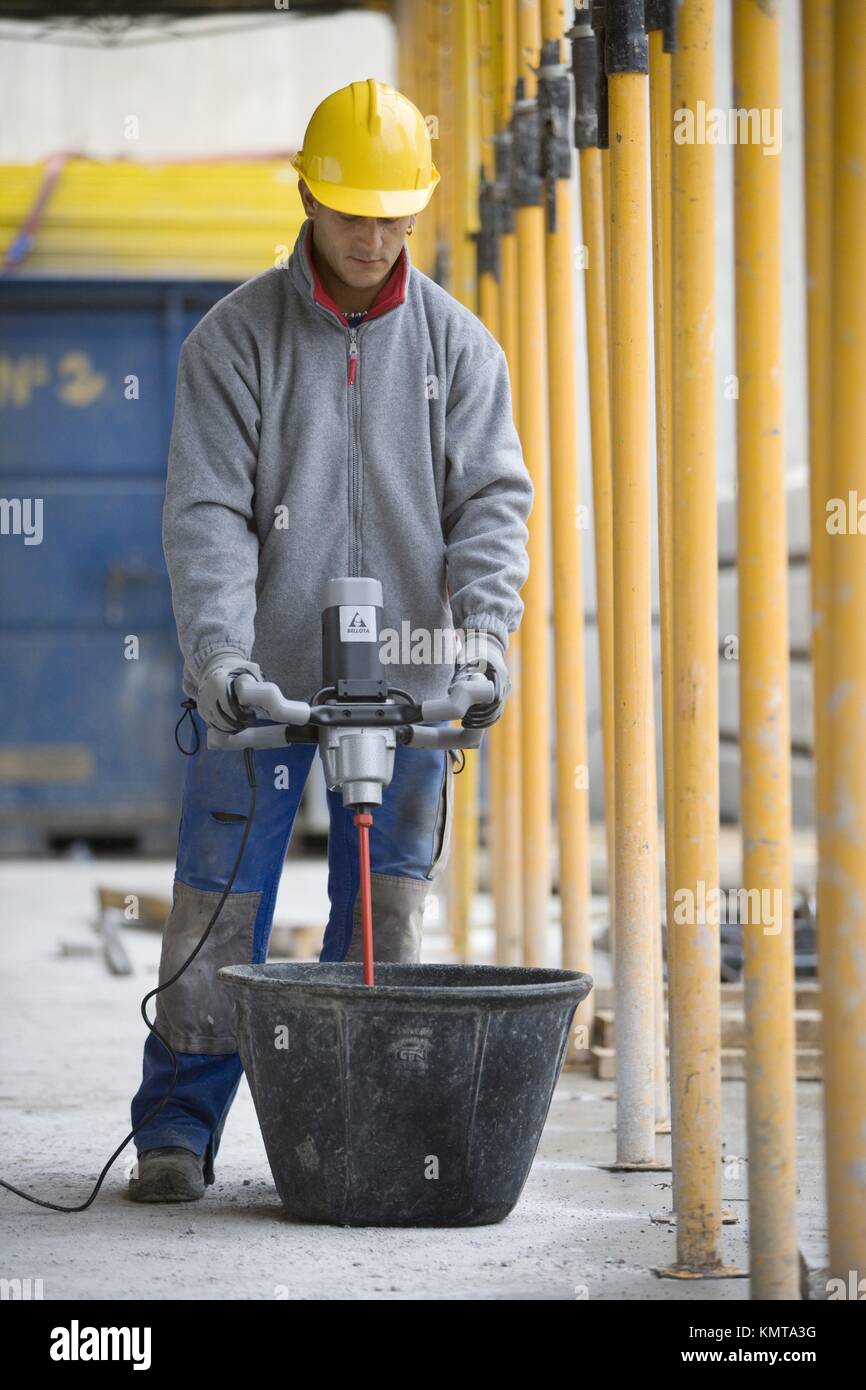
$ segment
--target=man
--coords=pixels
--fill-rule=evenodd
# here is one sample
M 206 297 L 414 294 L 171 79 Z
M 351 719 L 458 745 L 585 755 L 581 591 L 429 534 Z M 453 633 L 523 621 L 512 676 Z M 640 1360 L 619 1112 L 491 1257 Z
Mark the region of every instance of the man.
M 526 521 L 534 494 L 513 423 L 508 370 L 502 349 L 478 318 L 410 264 L 405 242 L 438 182 L 427 128 L 418 109 L 395 89 L 370 79 L 339 90 L 315 109 L 295 163 L 306 217 L 288 263 L 247 281 L 212 308 L 185 340 L 180 359 L 164 513 L 164 545 L 184 666 L 183 689 L 197 704 L 198 749 L 187 766 L 172 909 L 164 936 L 159 982 L 170 980 L 198 943 L 228 881 L 246 821 L 248 789 L 242 757 L 206 748 L 206 728 L 237 729 L 249 716 L 235 702 L 231 684 L 239 671 L 275 682 L 287 697 L 309 700 L 321 685 L 320 609 L 325 582 L 343 575 L 370 575 L 383 583 L 385 627 L 401 637 L 389 682 L 420 700 L 446 693 L 452 683 L 479 669 L 494 682 L 494 702 L 471 709 L 464 722 L 484 726 L 500 717 L 509 686 L 504 651 L 524 612 L 519 592 L 528 572 Z M 241 1073 L 228 996 L 215 977 L 223 964 L 265 961 L 280 873 L 315 746 L 297 744 L 255 755 L 259 805 L 236 882 L 204 947 L 180 979 L 157 997 L 157 1026 L 178 1054 L 179 1080 L 171 1100 L 138 1132 L 139 1173 L 128 1194 L 138 1201 L 187 1201 L 203 1195 Z M 452 764 L 445 752 L 397 746 L 394 775 L 371 831 L 371 853 L 376 959 L 417 961 L 424 899 L 448 857 Z M 331 910 L 319 960 L 361 959 L 356 831 L 338 793 L 330 792 L 329 891 Z M 150 1034 L 145 1044 L 143 1082 L 132 1103 L 133 1125 L 140 1124 L 169 1088 L 173 1066 L 164 1046 Z M 455 658 L 437 637 L 457 628 L 465 638 Z

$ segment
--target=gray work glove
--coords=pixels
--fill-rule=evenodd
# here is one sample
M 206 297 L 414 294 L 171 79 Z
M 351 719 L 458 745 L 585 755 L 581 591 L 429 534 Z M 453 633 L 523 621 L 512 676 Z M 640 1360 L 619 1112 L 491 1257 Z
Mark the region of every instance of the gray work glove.
M 247 673 L 259 680 L 263 680 L 262 671 L 258 665 L 239 656 L 224 652 L 215 654 L 207 661 L 200 674 L 196 696 L 196 705 L 199 713 L 209 727 L 227 733 L 237 732 L 255 721 L 255 715 L 238 704 L 232 690 L 232 682 L 236 676 Z
M 454 674 L 449 686 L 449 693 L 458 682 L 476 673 L 480 673 L 492 682 L 494 687 L 494 698 L 491 703 L 484 705 L 477 704 L 470 707 L 462 720 L 463 725 L 470 728 L 487 727 L 496 722 L 502 714 L 511 686 L 502 643 L 490 631 L 468 630 L 465 634 L 465 642 L 456 660 Z

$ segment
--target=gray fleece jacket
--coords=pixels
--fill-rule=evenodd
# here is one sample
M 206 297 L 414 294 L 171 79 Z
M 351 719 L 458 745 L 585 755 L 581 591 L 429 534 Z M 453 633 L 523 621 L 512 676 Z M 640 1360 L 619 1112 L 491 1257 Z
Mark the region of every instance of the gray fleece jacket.
M 309 699 L 321 686 L 321 607 L 326 580 L 347 575 L 375 576 L 383 585 L 390 682 L 420 700 L 445 693 L 453 669 L 453 647 L 435 635 L 456 628 L 489 630 L 505 644 L 523 616 L 520 588 L 528 575 L 527 526 L 533 491 L 513 421 L 508 369 L 502 348 L 477 317 L 413 266 L 404 243 L 401 272 L 389 304 L 351 329 L 314 276 L 306 246 L 312 223 L 305 220 L 286 267 L 263 272 L 224 297 L 199 322 L 181 347 L 164 510 L 163 539 L 184 670 L 183 689 L 194 697 L 201 668 L 218 651 L 254 660 L 288 698 Z

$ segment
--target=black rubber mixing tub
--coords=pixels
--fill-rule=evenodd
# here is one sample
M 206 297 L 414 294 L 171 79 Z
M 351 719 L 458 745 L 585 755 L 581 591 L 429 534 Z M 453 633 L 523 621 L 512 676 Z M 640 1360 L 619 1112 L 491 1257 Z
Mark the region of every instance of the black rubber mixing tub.
M 287 1212 L 302 1220 L 350 1225 L 462 1226 L 499 1222 L 514 1208 L 529 1173 L 563 1062 L 574 1010 L 592 987 L 591 976 L 563 970 L 479 966 L 376 964 L 376 986 L 364 986 L 360 964 L 274 964 L 222 968 L 218 975 L 233 997 L 239 1050 L 254 1101 L 276 1187 Z

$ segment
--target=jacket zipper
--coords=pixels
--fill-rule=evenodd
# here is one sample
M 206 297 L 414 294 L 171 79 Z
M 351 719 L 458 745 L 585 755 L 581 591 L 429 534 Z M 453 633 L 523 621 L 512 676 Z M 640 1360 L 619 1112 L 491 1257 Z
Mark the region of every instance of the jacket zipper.
M 354 390 L 358 360 L 357 327 L 348 327 L 349 343 L 347 367 L 347 385 L 350 391 L 349 400 L 349 411 L 351 431 L 349 446 L 349 517 L 350 527 L 349 550 L 349 572 L 351 576 L 358 576 L 362 560 L 361 529 L 358 501 L 361 485 L 362 461 L 358 428 L 358 408 L 357 395 Z M 333 319 L 345 326 L 344 321 L 327 306 L 319 304 L 319 308 L 323 310 Z M 315 291 L 313 297 L 315 303 Z
M 357 328 L 349 328 L 350 343 L 349 352 L 348 384 L 353 386 L 355 379 L 358 353 L 357 344 Z
M 348 373 L 350 427 L 351 425 L 349 467 L 349 503 L 350 537 L 349 557 L 350 575 L 355 576 L 359 573 L 360 559 L 360 529 L 358 511 L 358 496 L 360 489 L 360 471 L 361 467 L 360 450 L 356 443 L 357 425 L 357 396 L 354 389 L 358 357 L 357 328 L 351 326 L 349 334 Z

